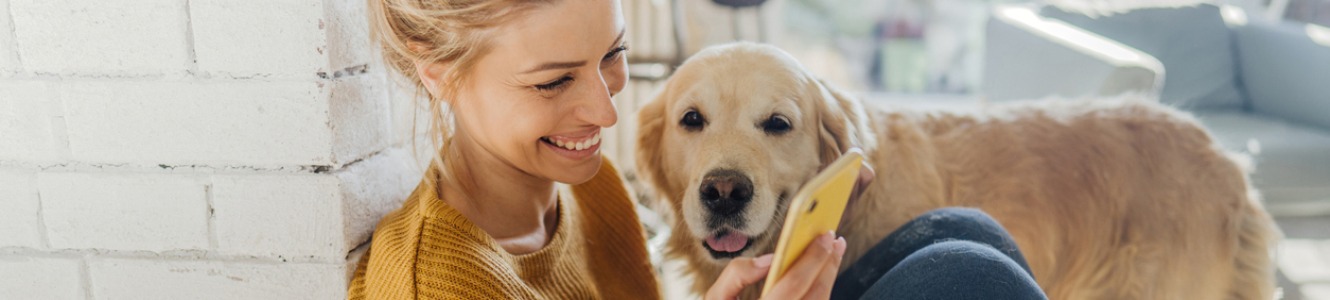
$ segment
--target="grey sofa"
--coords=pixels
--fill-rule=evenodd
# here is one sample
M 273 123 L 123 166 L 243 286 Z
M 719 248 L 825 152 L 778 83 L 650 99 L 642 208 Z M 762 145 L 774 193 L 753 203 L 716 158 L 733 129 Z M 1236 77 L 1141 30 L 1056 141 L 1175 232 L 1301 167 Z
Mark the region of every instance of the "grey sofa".
M 1255 163 L 1254 184 L 1260 189 L 1272 213 L 1283 215 L 1330 215 L 1330 30 L 1320 26 L 1257 19 L 1236 8 L 1204 4 L 1196 6 L 1145 8 L 1109 13 L 1084 13 L 1051 6 L 999 6 L 988 23 L 983 96 L 992 101 L 1040 97 L 1057 94 L 1065 96 L 1100 95 L 1133 92 L 1157 95 L 1161 101 L 1196 114 L 1226 149 L 1250 154 Z

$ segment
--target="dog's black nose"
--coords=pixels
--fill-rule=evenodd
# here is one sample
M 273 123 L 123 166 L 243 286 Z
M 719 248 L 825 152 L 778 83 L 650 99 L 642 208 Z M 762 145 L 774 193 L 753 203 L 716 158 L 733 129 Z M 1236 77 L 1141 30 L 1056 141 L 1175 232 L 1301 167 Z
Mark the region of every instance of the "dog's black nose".
M 727 169 L 718 169 L 710 172 L 703 177 L 699 190 L 701 200 L 706 207 L 716 214 L 726 216 L 735 214 L 742 210 L 753 197 L 753 185 L 751 180 L 741 172 Z

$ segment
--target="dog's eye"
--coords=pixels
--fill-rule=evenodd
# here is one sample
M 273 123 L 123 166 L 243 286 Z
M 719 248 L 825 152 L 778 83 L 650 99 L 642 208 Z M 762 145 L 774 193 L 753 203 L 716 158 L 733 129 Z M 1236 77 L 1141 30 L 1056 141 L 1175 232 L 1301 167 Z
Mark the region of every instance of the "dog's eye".
M 791 130 L 791 125 L 786 117 L 779 115 L 773 115 L 761 124 L 762 129 L 769 134 L 782 134 Z
M 696 110 L 690 109 L 685 113 L 680 121 L 680 125 L 687 129 L 691 131 L 697 131 L 702 129 L 706 121 L 704 117 L 698 112 Z

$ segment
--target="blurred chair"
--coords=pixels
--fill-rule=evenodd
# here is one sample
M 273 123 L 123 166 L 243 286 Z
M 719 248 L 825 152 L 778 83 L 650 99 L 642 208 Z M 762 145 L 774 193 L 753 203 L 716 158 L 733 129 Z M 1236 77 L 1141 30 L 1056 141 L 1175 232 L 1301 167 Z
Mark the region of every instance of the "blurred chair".
M 1205 4 L 1185 7 L 1139 8 L 1123 12 L 1091 13 L 1071 11 L 1052 6 L 999 6 L 988 25 L 983 91 L 983 96 L 993 101 L 1051 96 L 1115 95 L 1126 91 L 1156 95 L 1162 102 L 1195 113 L 1227 150 L 1249 153 L 1255 158 L 1254 184 L 1261 191 L 1272 213 L 1284 215 L 1330 215 L 1330 29 L 1314 25 L 1274 21 L 1247 16 L 1241 9 Z

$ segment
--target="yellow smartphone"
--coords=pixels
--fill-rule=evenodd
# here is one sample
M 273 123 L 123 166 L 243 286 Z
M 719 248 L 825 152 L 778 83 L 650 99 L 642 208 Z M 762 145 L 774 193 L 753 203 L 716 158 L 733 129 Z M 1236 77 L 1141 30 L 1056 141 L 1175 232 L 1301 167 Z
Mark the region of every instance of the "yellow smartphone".
M 859 150 L 855 149 L 846 153 L 829 165 L 801 188 L 792 199 L 774 253 L 772 266 L 768 273 L 762 291 L 764 297 L 778 280 L 811 243 L 821 234 L 837 229 L 850 196 L 857 180 L 864 156 Z

